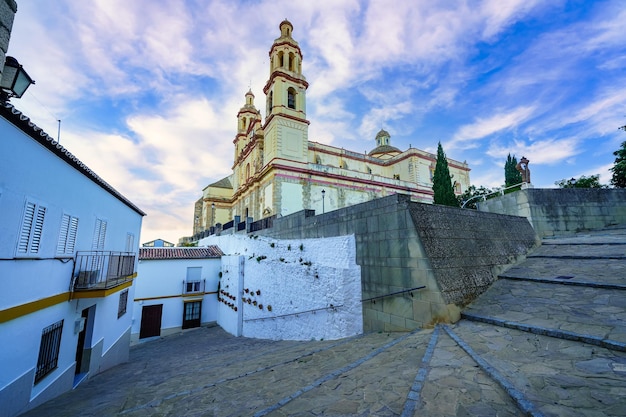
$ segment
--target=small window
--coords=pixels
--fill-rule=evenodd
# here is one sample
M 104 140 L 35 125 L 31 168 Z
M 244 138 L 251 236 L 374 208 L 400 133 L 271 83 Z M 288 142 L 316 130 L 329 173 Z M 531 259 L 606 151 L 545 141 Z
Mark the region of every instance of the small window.
M 17 248 L 17 255 L 35 255 L 39 253 L 43 229 L 44 220 L 46 212 L 46 207 L 30 201 L 27 201 L 25 207 L 21 225 Z
M 35 384 L 36 384 L 52 371 L 57 368 L 63 324 L 64 320 L 62 320 L 54 324 L 43 329 L 35 377 Z
M 287 92 L 288 96 L 288 108 L 295 109 L 296 109 L 296 93 L 294 89 L 293 88 L 289 88 Z
M 129 290 L 127 289 L 120 293 L 119 303 L 118 308 L 118 319 L 123 316 L 126 312 L 127 310 L 128 294 Z
M 78 222 L 78 218 L 67 214 L 63 214 L 57 247 L 57 255 L 69 254 L 73 254 L 77 235 Z
M 398 174 L 394 174 L 393 177 L 393 179 L 398 180 L 400 180 L 400 175 Z

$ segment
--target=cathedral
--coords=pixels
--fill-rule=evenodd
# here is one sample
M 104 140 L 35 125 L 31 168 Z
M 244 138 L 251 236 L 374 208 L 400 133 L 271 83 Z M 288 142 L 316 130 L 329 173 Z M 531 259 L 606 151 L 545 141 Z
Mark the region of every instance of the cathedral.
M 433 201 L 432 179 L 437 156 L 415 148 L 402 151 L 390 144 L 390 133 L 382 129 L 375 137 L 375 148 L 367 153 L 355 152 L 311 141 L 308 136 L 309 121 L 306 116 L 306 91 L 309 85 L 302 71 L 302 53 L 298 43 L 292 37 L 293 25 L 285 19 L 280 25 L 280 36 L 274 40 L 269 52 L 270 62 L 269 77 L 263 89 L 265 97 L 265 119 L 255 105 L 255 95 L 249 90 L 245 95 L 245 103 L 237 115 L 237 131 L 234 141 L 234 161 L 232 174 L 204 188 L 202 197 L 195 204 L 193 234 L 198 234 L 218 223 L 224 224 L 238 216 L 243 220 L 250 217 L 256 220 L 275 215 L 282 216 L 306 209 L 313 209 L 318 214 L 396 193 L 409 194 L 413 201 L 429 203 Z M 468 163 L 447 159 L 456 194 L 464 192 L 470 185 Z

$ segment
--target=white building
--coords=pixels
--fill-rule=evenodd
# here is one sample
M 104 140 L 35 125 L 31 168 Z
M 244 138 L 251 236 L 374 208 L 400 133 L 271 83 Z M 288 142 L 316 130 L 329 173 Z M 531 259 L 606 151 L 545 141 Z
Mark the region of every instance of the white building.
M 138 277 L 135 286 L 132 333 L 131 338 L 133 343 L 152 337 L 164 336 L 190 328 L 217 322 L 217 295 L 222 253 L 217 246 L 198 248 L 142 247 L 139 251 Z
M 0 416 L 13 416 L 32 408 L 72 388 L 85 378 L 128 360 L 132 317 L 128 300 L 134 298 L 134 283 L 139 234 L 144 213 L 104 181 L 11 105 L 1 103 L 0 111 L 0 341 Z

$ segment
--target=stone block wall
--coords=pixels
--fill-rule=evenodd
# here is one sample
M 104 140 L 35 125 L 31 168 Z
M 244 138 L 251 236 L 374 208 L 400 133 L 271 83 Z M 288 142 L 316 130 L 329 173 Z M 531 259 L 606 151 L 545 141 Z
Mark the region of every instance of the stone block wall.
M 0 78 L 1 76 L 4 65 L 6 53 L 8 49 L 11 32 L 15 14 L 17 10 L 17 3 L 13 0 L 0 0 Z
M 424 250 L 424 255 L 429 261 L 444 302 L 461 306 L 466 305 L 487 289 L 495 280 L 504 267 L 513 263 L 539 242 L 529 222 L 523 217 L 506 216 L 438 205 L 414 204 L 410 206 L 411 216 Z
M 483 291 L 495 278 L 496 274 L 505 265 L 512 263 L 537 243 L 536 237 L 527 219 L 479 212 L 474 210 L 451 208 L 411 202 L 409 196 L 397 194 L 315 216 L 311 209 L 276 219 L 273 227 L 256 233 L 284 239 L 327 237 L 354 234 L 356 241 L 356 263 L 361 266 L 363 321 L 364 331 L 404 331 L 431 325 L 436 322 L 453 322 L 459 319 L 461 307 Z M 423 285 L 423 289 L 408 291 Z M 388 295 L 404 291 L 396 295 Z
M 571 234 L 587 230 L 599 230 L 611 227 L 626 227 L 626 189 L 572 189 L 526 189 L 478 203 L 479 210 L 488 212 L 522 216 L 526 217 L 531 223 L 537 234 L 541 237 Z

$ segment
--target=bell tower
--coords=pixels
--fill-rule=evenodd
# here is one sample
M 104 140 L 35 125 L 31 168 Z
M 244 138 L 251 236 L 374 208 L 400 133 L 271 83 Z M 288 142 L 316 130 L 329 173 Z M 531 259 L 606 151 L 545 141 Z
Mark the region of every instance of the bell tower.
M 293 25 L 286 19 L 279 24 L 280 37 L 275 39 L 269 52 L 270 64 L 270 71 L 269 78 L 263 90 L 266 95 L 266 115 L 264 128 L 268 160 L 274 157 L 303 162 L 307 162 L 308 138 L 308 128 L 309 122 L 306 118 L 306 91 L 308 87 L 308 83 L 302 73 L 302 53 L 298 44 L 292 37 Z

